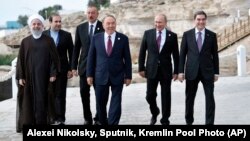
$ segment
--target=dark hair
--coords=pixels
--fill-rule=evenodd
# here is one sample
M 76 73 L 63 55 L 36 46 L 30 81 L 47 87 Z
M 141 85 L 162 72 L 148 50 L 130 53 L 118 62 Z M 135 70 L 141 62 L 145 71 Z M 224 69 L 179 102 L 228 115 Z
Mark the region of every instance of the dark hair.
M 203 11 L 202 10 L 200 11 L 195 12 L 194 17 L 195 20 L 197 16 L 198 15 L 204 15 L 206 20 L 207 18 L 207 14 Z
M 98 4 L 93 3 L 95 2 L 89 1 L 88 5 L 87 6 L 88 8 L 92 7 L 96 7 L 94 8 L 99 9 L 97 5 Z
M 53 17 L 56 16 L 61 16 L 57 13 L 52 13 L 49 18 L 49 22 L 52 22 L 53 21 Z

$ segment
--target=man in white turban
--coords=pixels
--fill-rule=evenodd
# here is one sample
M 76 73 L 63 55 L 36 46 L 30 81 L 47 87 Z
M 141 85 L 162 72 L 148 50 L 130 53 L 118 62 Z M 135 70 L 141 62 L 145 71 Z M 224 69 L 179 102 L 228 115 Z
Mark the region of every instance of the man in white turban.
M 49 82 L 55 82 L 56 76 L 59 71 L 60 66 L 58 56 L 55 45 L 53 39 L 46 35 L 42 34 L 44 27 L 44 20 L 41 16 L 36 14 L 29 17 L 28 22 L 32 35 L 27 37 L 22 40 L 19 52 L 17 65 L 16 78 L 18 81 L 18 104 L 19 112 L 17 116 L 17 132 L 22 132 L 22 125 L 26 125 L 47 124 L 48 90 L 48 86 Z
M 44 19 L 41 15 L 37 14 L 35 14 L 29 17 L 27 22 L 31 31 L 33 37 L 36 39 L 40 38 L 44 30 Z

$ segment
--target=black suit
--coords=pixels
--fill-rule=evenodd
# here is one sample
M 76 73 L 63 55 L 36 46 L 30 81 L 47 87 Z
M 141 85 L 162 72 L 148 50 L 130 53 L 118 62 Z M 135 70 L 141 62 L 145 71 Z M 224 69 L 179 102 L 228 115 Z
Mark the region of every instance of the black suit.
M 76 30 L 75 39 L 75 46 L 73 51 L 72 68 L 72 69 L 76 70 L 78 67 L 78 73 L 80 76 L 80 90 L 83 107 L 84 118 L 86 122 L 87 121 L 88 121 L 92 123 L 92 115 L 90 107 L 90 87 L 87 83 L 86 73 L 87 59 L 88 54 L 90 46 L 91 39 L 89 36 L 89 25 L 88 21 L 77 26 Z M 102 26 L 102 22 L 98 21 L 97 22 L 96 27 L 94 30 L 94 34 L 99 33 L 104 31 L 103 27 Z M 80 58 L 79 58 L 79 54 L 80 54 Z M 78 63 L 78 58 L 79 60 L 79 62 Z
M 215 33 L 206 29 L 205 28 L 204 42 L 201 51 L 199 52 L 196 41 L 195 29 L 191 29 L 191 30 L 184 32 L 181 45 L 180 58 L 179 69 L 179 73 L 184 73 L 184 65 L 185 67 L 186 89 L 186 114 L 185 116 L 187 124 L 192 124 L 194 120 L 193 115 L 194 101 L 198 86 L 199 81 L 201 81 L 203 85 L 205 93 L 206 101 L 206 124 L 213 124 L 214 122 L 215 111 L 214 90 L 214 78 L 215 74 L 219 74 L 219 64 L 218 53 L 217 38 Z
M 146 99 L 150 106 L 150 110 L 153 116 L 157 115 L 159 112 L 156 101 L 157 93 L 156 91 L 159 81 L 161 85 L 162 108 L 162 115 L 161 124 L 169 124 L 169 119 L 171 111 L 171 83 L 173 72 L 172 64 L 171 59 L 171 54 L 174 62 L 174 74 L 178 74 L 178 68 L 179 56 L 177 36 L 176 34 L 166 29 L 166 38 L 162 49 L 159 54 L 156 38 L 156 29 L 152 29 L 145 31 L 142 41 L 140 49 L 139 58 L 139 72 L 145 71 L 145 76 L 147 79 L 147 94 Z M 146 66 L 145 68 L 146 50 L 147 52 L 147 57 Z
M 52 84 L 51 88 L 52 86 L 54 96 L 49 98 L 52 98 L 52 100 L 51 104 L 53 104 L 55 105 L 55 109 L 49 109 L 52 110 L 50 114 L 53 114 L 50 116 L 52 116 L 50 120 L 56 120 L 61 122 L 65 122 L 66 102 L 66 97 L 67 79 L 68 81 L 67 75 L 68 71 L 71 71 L 72 54 L 73 48 L 74 47 L 72 38 L 71 33 L 68 32 L 63 30 L 59 30 L 58 37 L 58 43 L 56 43 L 56 47 L 59 55 L 61 67 L 61 71 L 57 76 L 56 81 Z M 50 36 L 50 30 L 43 31 L 45 32 L 43 33 Z M 54 100 L 54 104 L 53 102 Z

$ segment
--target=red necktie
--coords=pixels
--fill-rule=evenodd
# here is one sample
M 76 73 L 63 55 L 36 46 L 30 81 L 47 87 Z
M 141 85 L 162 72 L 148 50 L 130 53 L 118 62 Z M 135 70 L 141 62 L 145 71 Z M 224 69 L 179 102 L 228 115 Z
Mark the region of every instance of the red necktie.
M 159 53 L 160 51 L 161 39 L 161 33 L 163 32 L 160 31 L 158 32 L 159 34 L 157 38 L 157 42 Z
M 111 36 L 108 36 L 107 48 L 107 52 L 108 56 L 110 56 L 112 51 L 112 45 Z

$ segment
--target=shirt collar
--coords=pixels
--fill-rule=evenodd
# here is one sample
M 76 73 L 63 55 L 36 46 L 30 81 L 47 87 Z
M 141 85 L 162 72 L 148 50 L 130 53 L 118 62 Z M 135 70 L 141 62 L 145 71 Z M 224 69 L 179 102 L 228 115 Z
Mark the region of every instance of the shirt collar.
M 56 35 L 60 32 L 58 31 L 57 31 L 50 29 L 50 33 L 53 35 Z
M 116 35 L 116 32 L 114 32 L 110 35 L 108 35 L 105 31 L 104 36 L 106 40 L 108 37 L 109 36 L 111 36 L 111 39 L 114 39 Z
M 94 23 L 89 23 L 91 22 L 88 23 L 90 27 L 92 24 L 95 28 L 97 24 L 97 19 Z
M 195 33 L 197 34 L 199 32 L 203 33 L 201 34 L 204 35 L 205 33 L 205 28 L 200 31 L 196 28 L 195 29 Z
M 166 33 L 166 29 L 165 27 L 162 31 L 161 29 L 161 33 L 164 34 Z M 160 31 L 156 30 L 158 36 L 159 33 L 159 32 Z

